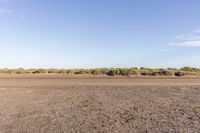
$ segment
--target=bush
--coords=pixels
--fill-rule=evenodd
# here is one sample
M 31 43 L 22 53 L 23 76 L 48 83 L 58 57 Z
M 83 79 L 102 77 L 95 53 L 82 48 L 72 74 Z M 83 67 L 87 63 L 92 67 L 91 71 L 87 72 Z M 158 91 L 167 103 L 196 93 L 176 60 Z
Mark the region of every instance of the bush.
M 175 71 L 175 76 L 184 76 L 186 74 L 182 71 L 177 71 L 176 73 Z
M 162 70 L 162 75 L 167 76 L 175 76 L 175 72 L 174 71 L 164 70 L 163 72 Z
M 119 69 L 119 75 L 128 75 L 128 71 L 129 73 L 128 69 Z
M 152 76 L 162 76 L 162 72 L 156 71 L 152 73 Z
M 139 75 L 140 73 L 138 70 L 133 68 L 134 69 L 129 69 L 128 72 L 128 76 Z
M 153 70 L 147 69 L 142 68 L 140 71 L 140 74 L 144 76 L 153 76 Z
M 185 71 L 192 72 L 193 72 L 193 69 L 189 67 L 184 67 L 179 70 Z
M 40 74 L 40 71 L 34 71 L 31 73 L 36 74 Z
M 121 75 L 120 74 L 120 70 L 118 69 L 113 69 L 107 72 L 108 77 L 109 76 Z

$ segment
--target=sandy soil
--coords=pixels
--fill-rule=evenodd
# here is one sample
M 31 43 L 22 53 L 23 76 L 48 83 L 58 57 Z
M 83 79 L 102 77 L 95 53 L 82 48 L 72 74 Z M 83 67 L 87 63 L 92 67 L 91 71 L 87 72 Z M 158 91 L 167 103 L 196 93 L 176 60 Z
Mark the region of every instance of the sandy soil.
M 139 77 L 135 78 L 121 77 L 69 76 L 71 77 L 54 75 L 50 76 L 44 75 L 10 75 L 0 75 L 0 133 L 77 133 L 101 132 L 110 133 L 130 133 L 139 132 L 143 133 L 150 132 L 179 132 L 192 133 L 200 131 L 200 79 L 196 78 L 150 78 L 152 77 L 145 78 Z

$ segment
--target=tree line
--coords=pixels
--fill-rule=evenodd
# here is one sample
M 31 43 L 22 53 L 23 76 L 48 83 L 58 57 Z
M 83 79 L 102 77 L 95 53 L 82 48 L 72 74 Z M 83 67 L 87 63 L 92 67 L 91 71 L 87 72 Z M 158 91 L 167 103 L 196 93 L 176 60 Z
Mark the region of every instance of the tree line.
M 196 76 L 200 75 L 200 69 L 198 68 L 185 67 L 177 69 L 178 68 L 169 68 L 165 69 L 161 68 L 160 69 L 146 68 L 143 67 L 139 68 L 133 67 L 135 68 L 105 68 L 87 69 L 25 69 L 21 68 L 15 69 L 11 69 L 3 68 L 5 69 L 0 69 L 0 73 L 3 74 L 64 74 L 79 75 L 83 74 L 94 75 L 99 75 L 118 76 L 189 76 L 196 75 Z

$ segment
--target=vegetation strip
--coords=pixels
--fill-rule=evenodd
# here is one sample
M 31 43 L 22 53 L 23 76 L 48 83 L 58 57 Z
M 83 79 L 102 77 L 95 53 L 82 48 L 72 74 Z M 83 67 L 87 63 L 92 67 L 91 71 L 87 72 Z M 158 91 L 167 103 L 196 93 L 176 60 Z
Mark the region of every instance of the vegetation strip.
M 160 69 L 146 68 L 140 67 L 142 68 L 105 68 L 87 69 L 25 69 L 21 68 L 15 69 L 11 69 L 3 68 L 5 69 L 0 69 L 0 73 L 3 74 L 81 74 L 98 75 L 102 75 L 115 76 L 119 75 L 124 76 L 140 76 L 138 75 L 147 76 L 196 76 L 200 76 L 200 70 L 199 68 L 195 68 L 185 67 L 179 69 L 175 68 L 169 68 L 165 69 L 161 68 Z

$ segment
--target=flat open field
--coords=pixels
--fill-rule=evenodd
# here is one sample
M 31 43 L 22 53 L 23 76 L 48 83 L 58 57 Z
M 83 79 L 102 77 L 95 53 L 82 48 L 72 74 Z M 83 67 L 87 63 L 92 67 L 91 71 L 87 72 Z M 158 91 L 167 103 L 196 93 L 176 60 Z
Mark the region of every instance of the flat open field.
M 126 77 L 114 77 L 92 76 L 74 76 L 52 75 L 0 75 L 0 133 L 47 133 L 81 133 L 100 132 L 111 133 L 158 132 L 179 132 L 192 133 L 200 131 L 200 79 L 196 78 L 180 78 L 138 77 L 134 78 Z

